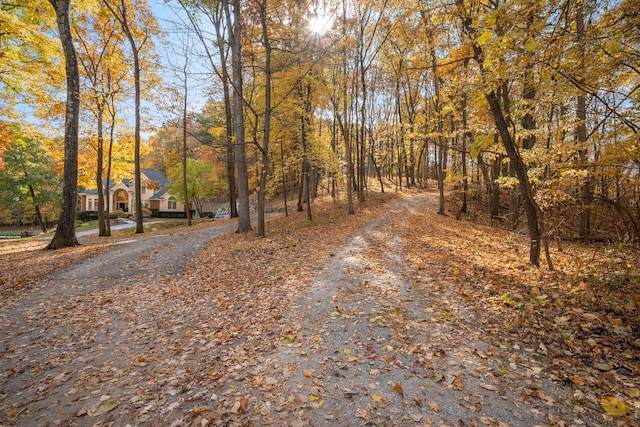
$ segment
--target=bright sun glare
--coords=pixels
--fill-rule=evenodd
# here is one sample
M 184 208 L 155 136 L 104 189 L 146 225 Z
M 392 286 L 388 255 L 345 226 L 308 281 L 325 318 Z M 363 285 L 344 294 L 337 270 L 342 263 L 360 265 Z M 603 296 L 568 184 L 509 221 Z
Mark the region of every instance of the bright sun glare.
M 325 34 L 331 27 L 331 18 L 327 16 L 320 15 L 312 17 L 309 22 L 309 28 L 314 34 L 321 35 Z

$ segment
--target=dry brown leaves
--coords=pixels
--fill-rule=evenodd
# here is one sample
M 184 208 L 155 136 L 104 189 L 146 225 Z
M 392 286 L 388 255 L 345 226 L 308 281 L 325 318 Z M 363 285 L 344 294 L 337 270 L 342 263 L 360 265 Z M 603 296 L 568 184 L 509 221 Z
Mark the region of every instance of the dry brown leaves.
M 258 419 L 263 425 L 282 424 L 309 401 L 285 390 L 292 371 L 269 357 L 280 346 L 302 341 L 299 328 L 289 316 L 291 308 L 322 266 L 346 240 L 387 209 L 396 196 L 372 194 L 356 215 L 346 215 L 345 206 L 329 201 L 314 203 L 314 224 L 307 223 L 306 212 L 295 212 L 267 223 L 268 238 L 258 239 L 254 233 L 222 235 L 204 247 L 181 275 L 142 277 L 135 283 L 122 282 L 27 311 L 30 324 L 14 326 L 27 335 L 52 325 L 72 337 L 73 353 L 63 332 L 60 336 L 44 335 L 25 347 L 9 348 L 18 364 L 29 352 L 50 352 L 48 359 L 6 374 L 9 381 L 23 381 L 43 408 L 27 402 L 27 392 L 3 414 L 8 425 L 28 407 L 31 418 L 47 412 L 46 404 L 56 402 L 60 420 L 74 424 L 100 412 L 119 423 L 179 425 L 246 425 Z M 532 269 L 526 264 L 527 250 L 524 237 L 429 212 L 414 213 L 402 238 L 415 273 L 416 284 L 438 301 L 425 309 L 434 322 L 447 322 L 493 344 L 492 348 L 475 352 L 499 377 L 480 386 L 489 392 L 519 385 L 507 382 L 515 366 L 533 379 L 543 376 L 570 385 L 578 419 L 587 411 L 591 418 L 632 426 L 638 419 L 638 324 L 637 253 L 610 247 L 566 245 L 563 252 L 552 250 L 556 271 Z M 47 242 L 27 241 L 0 245 L 0 257 L 3 298 L 49 271 L 104 249 L 106 243 L 52 252 L 41 250 Z M 464 390 L 465 384 L 434 367 L 434 382 Z M 531 386 L 520 394 L 554 405 L 552 397 Z M 402 331 L 400 307 L 380 319 Z M 455 310 L 458 302 L 477 314 L 473 326 Z M 438 412 L 438 402 L 419 399 L 414 404 Z M 616 419 L 609 411 L 621 411 L 621 401 L 632 413 Z M 401 399 L 409 390 L 398 382 L 392 389 Z M 350 348 L 343 349 L 345 359 L 358 363 Z M 367 420 L 368 412 L 356 411 L 356 416 Z M 489 417 L 479 417 L 480 422 L 493 424 Z M 320 388 L 307 397 L 324 395 Z M 418 423 L 420 413 L 410 415 Z M 475 411 L 474 401 L 465 403 Z M 57 394 L 64 386 L 64 398 Z
M 10 406 L 0 406 L 0 418 L 11 424 L 18 419 L 84 425 L 91 422 L 91 415 L 102 413 L 100 422 L 115 419 L 117 423 L 183 425 L 244 425 L 258 418 L 267 424 L 301 404 L 294 396 L 279 393 L 289 373 L 268 358 L 271 351 L 281 345 L 283 337 L 295 333 L 296 328 L 288 317 L 289 304 L 335 249 L 384 209 L 391 196 L 376 197 L 359 208 L 358 215 L 347 215 L 345 207 L 330 201 L 314 203 L 315 223 L 309 224 L 304 211 L 270 221 L 267 226 L 268 238 L 260 239 L 253 233 L 224 235 L 210 242 L 190 262 L 186 271 L 176 275 L 161 271 L 135 278 L 96 280 L 97 284 L 68 282 L 51 285 L 68 288 L 70 295 L 59 292 L 46 303 L 27 307 L 22 319 L 4 312 L 7 331 L 13 331 L 6 352 L 12 358 L 3 378 L 12 390 Z M 23 254 L 25 260 L 57 255 L 37 248 Z M 28 347 L 16 345 L 21 336 L 31 336 Z M 154 262 L 151 251 L 143 261 Z M 119 268 L 104 258 L 105 266 Z M 55 415 L 46 409 L 52 405 L 56 408 Z M 180 234 L 182 230 L 175 229 L 164 232 Z
M 19 240 L 0 242 L 0 300 L 13 297 L 16 293 L 22 291 L 40 277 L 52 271 L 77 262 L 87 257 L 95 255 L 104 251 L 112 244 L 108 242 L 93 244 L 53 251 L 45 251 L 48 242 L 35 238 L 28 238 Z
M 495 369 L 506 377 L 510 374 L 509 365 L 526 367 L 529 377 L 543 376 L 568 385 L 573 391 L 572 401 L 577 418 L 589 410 L 603 421 L 618 422 L 616 417 L 624 413 L 618 402 L 635 413 L 620 420 L 621 425 L 636 425 L 640 422 L 638 392 L 640 388 L 640 254 L 637 247 L 598 244 L 588 245 L 563 242 L 559 247 L 555 241 L 550 252 L 556 270 L 551 271 L 544 265 L 539 270 L 528 265 L 528 243 L 526 237 L 497 229 L 426 212 L 413 215 L 404 237 L 408 254 L 418 275 L 417 283 L 433 294 L 440 295 L 441 305 L 433 307 L 434 314 L 440 321 L 457 322 L 460 328 L 474 329 L 480 325 L 485 340 L 492 340 L 496 351 L 484 357 L 499 357 Z M 478 315 L 473 320 L 461 318 L 450 308 L 458 300 Z M 540 389 L 528 393 L 541 394 Z

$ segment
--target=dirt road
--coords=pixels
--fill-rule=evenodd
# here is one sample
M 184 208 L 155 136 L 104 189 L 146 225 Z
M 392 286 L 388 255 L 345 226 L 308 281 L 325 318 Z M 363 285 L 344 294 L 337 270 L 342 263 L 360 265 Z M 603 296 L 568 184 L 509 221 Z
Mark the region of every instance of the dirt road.
M 301 419 L 310 425 L 473 425 L 530 426 L 551 424 L 551 420 L 572 415 L 570 409 L 556 404 L 567 395 L 558 386 L 531 376 L 531 372 L 507 361 L 502 371 L 487 355 L 496 352 L 489 337 L 483 340 L 481 331 L 473 328 L 475 314 L 458 301 L 450 300 L 424 273 L 419 286 L 406 258 L 403 236 L 407 220 L 416 209 L 435 209 L 435 203 L 422 196 L 396 204 L 382 217 L 367 226 L 335 254 L 308 289 L 296 311 L 305 315 L 299 320 L 298 334 L 303 338 L 283 347 L 276 357 L 291 364 L 293 371 L 290 380 L 291 389 L 304 396 L 306 401 Z M 543 392 L 553 403 L 531 398 L 530 387 Z M 459 323 L 446 320 L 452 316 L 465 318 L 463 329 Z M 443 318 L 438 308 L 448 307 Z M 504 379 L 507 367 L 510 379 Z
M 236 230 L 233 224 L 208 230 L 124 241 L 105 254 L 49 275 L 29 294 L 0 309 L 0 327 L 3 338 L 0 348 L 0 425 L 63 425 L 86 426 L 121 425 L 228 425 L 357 426 L 361 425 L 520 426 L 548 425 L 575 420 L 570 408 L 564 404 L 567 392 L 509 357 L 475 326 L 476 314 L 430 279 L 429 270 L 415 271 L 406 259 L 406 222 L 414 212 L 433 208 L 432 195 L 420 195 L 394 203 L 385 213 L 362 229 L 324 261 L 324 267 L 313 281 L 301 284 L 294 273 L 273 280 L 274 286 L 257 283 L 253 289 L 216 288 L 216 277 L 190 275 L 184 268 L 186 261 L 218 236 Z M 274 317 L 270 320 L 259 307 L 268 299 Z M 260 258 L 239 244 L 237 251 Z M 208 262 L 225 263 L 231 261 L 219 258 Z M 286 250 L 297 250 L 294 241 Z

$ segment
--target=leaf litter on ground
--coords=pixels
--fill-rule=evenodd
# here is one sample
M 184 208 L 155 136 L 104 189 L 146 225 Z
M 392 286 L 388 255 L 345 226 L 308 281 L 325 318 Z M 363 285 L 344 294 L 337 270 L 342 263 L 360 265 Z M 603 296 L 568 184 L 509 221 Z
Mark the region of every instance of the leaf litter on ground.
M 346 215 L 343 204 L 315 202 L 315 223 L 309 225 L 303 212 L 270 221 L 266 239 L 258 239 L 254 234 L 221 236 L 203 247 L 179 276 L 140 277 L 137 284 L 122 284 L 48 302 L 46 309 L 36 307 L 23 313 L 30 322 L 16 332 L 6 328 L 13 313 L 2 312 L 3 333 L 32 337 L 22 348 L 4 344 L 0 420 L 9 426 L 31 420 L 94 426 L 95 420 L 77 413 L 80 408 L 100 408 L 99 396 L 109 395 L 109 410 L 98 416 L 103 423 L 195 425 L 305 425 L 309 412 L 327 407 L 326 398 L 331 391 L 319 370 L 304 369 L 304 377 L 311 381 L 308 395 L 295 388 L 293 369 L 272 356 L 284 347 L 291 347 L 302 360 L 323 349 L 330 334 L 304 335 L 304 307 L 298 308 L 299 299 L 327 260 L 335 256 L 341 245 L 387 209 L 398 196 L 373 194 L 356 216 Z M 560 251 L 551 251 L 558 270 L 532 269 L 526 263 L 526 239 L 522 236 L 437 215 L 430 203 L 421 210 L 413 210 L 400 237 L 411 266 L 413 285 L 429 298 L 423 313 L 430 324 L 443 324 L 461 336 L 488 343 L 481 348 L 455 348 L 456 337 L 446 348 L 435 349 L 418 342 L 397 346 L 368 347 L 364 336 L 357 342 L 340 342 L 340 349 L 353 353 L 322 355 L 337 367 L 379 359 L 389 366 L 401 366 L 406 355 L 413 355 L 431 375 L 423 379 L 439 386 L 464 391 L 469 381 L 455 367 L 433 364 L 453 352 L 459 363 L 472 359 L 482 375 L 485 392 L 501 395 L 516 387 L 520 406 L 535 399 L 553 409 L 559 399 L 539 386 L 542 379 L 556 382 L 570 390 L 571 417 L 557 418 L 553 411 L 542 410 L 549 425 L 566 425 L 595 422 L 623 426 L 638 423 L 638 281 L 637 253 L 631 248 L 571 244 Z M 407 406 L 411 422 L 451 424 L 457 421 L 438 418 L 443 405 L 427 396 L 409 395 L 404 383 L 400 381 L 365 391 L 371 404 L 353 409 L 358 420 L 373 423 L 386 412 Z M 10 257 L 0 256 L 4 268 L 14 263 L 52 265 L 22 282 L 12 276 L 3 276 L 2 290 L 11 289 L 7 301 L 20 299 L 20 287 L 57 266 L 48 258 L 58 255 L 33 249 Z M 368 313 L 368 324 L 397 331 L 396 335 L 427 326 L 398 307 L 380 306 L 378 313 Z M 390 302 L 393 291 L 376 283 L 359 282 L 358 288 L 380 295 L 380 302 Z M 458 406 L 473 415 L 483 406 L 482 395 L 466 394 Z M 103 251 L 103 246 L 91 244 L 70 252 L 63 263 L 73 263 L 90 251 Z M 356 321 L 357 314 L 344 305 L 327 319 L 338 322 Z M 342 399 L 353 399 L 364 390 L 340 390 Z M 472 416 L 473 423 L 494 424 L 492 417 Z M 368 383 L 386 374 L 367 370 Z M 381 267 L 368 264 L 370 272 Z

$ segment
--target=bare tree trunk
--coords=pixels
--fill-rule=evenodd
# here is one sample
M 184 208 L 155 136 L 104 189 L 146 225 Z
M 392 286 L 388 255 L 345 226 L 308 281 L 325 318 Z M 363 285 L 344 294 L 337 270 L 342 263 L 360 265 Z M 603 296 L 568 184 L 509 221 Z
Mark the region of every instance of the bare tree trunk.
M 432 70 L 435 95 L 435 105 L 438 135 L 436 145 L 438 154 L 436 167 L 437 173 L 437 178 L 439 193 L 439 205 L 438 214 L 445 215 L 444 175 L 445 163 L 445 141 L 442 135 L 443 133 L 443 126 L 442 109 L 440 93 L 440 81 L 437 72 L 437 59 L 434 44 L 431 36 L 430 35 L 431 45 L 431 66 Z
M 43 221 L 39 205 L 36 203 L 36 199 L 35 192 L 33 186 L 29 183 L 28 187 L 31 198 L 34 204 L 34 206 L 36 214 L 36 219 L 43 233 L 47 233 L 46 225 Z M 26 173 L 25 171 L 25 178 L 27 178 Z
M 287 193 L 287 187 L 286 183 L 287 179 L 285 172 L 284 151 L 284 143 L 282 137 L 280 140 L 280 146 L 282 162 L 282 174 L 283 192 L 284 206 L 285 212 L 285 216 L 288 216 Z
M 98 194 L 98 204 L 97 208 L 98 214 L 98 220 L 99 236 L 108 236 L 107 225 L 108 218 L 105 218 L 104 207 L 105 209 L 103 174 L 104 150 L 104 105 L 102 100 L 97 100 L 96 110 L 97 124 L 97 158 L 96 160 L 97 164 L 95 180 Z
M 538 222 L 538 206 L 533 196 L 533 192 L 528 177 L 526 167 L 519 154 L 509 131 L 501 109 L 499 101 L 494 91 L 491 91 L 485 95 L 491 110 L 504 146 L 520 183 L 520 187 L 524 200 L 524 206 L 527 217 L 530 241 L 530 258 L 529 260 L 532 265 L 539 266 L 540 256 L 540 241 L 541 237 Z
M 107 171 L 105 179 L 106 181 L 105 187 L 107 196 L 105 214 L 106 219 L 105 220 L 106 236 L 110 236 L 110 216 L 111 206 L 110 195 L 111 174 L 112 166 L 113 146 L 115 134 L 116 111 L 113 98 L 111 97 L 109 111 L 111 118 L 109 134 L 109 143 L 107 165 Z M 111 77 L 109 74 L 108 79 L 109 88 L 111 86 Z
M 188 165 L 187 158 L 187 123 L 188 87 L 187 83 L 188 75 L 187 71 L 188 63 L 188 59 L 185 59 L 185 63 L 183 71 L 184 83 L 183 117 L 182 136 L 182 161 L 183 171 L 182 175 L 183 181 L 184 207 L 185 217 L 187 221 L 187 226 L 192 226 L 192 221 L 191 214 L 189 192 L 188 194 L 187 169 Z
M 461 157 L 463 189 L 463 198 L 460 211 L 465 214 L 469 211 L 467 205 L 468 199 L 468 189 L 469 189 L 467 173 L 467 159 L 466 155 L 467 145 L 467 140 L 470 135 L 468 129 L 467 106 L 467 95 L 465 92 L 462 96 L 462 122 L 463 132 L 462 136 Z
M 261 154 L 261 160 L 260 183 L 258 191 L 258 237 L 265 237 L 265 197 L 269 164 L 269 146 L 270 132 L 271 110 L 271 80 L 272 76 L 271 63 L 271 46 L 268 32 L 267 13 L 267 0 L 260 0 L 260 15 L 262 30 L 262 41 L 265 51 L 265 59 L 264 70 L 265 74 L 264 117 L 263 142 L 260 148 Z
M 129 42 L 133 58 L 134 83 L 135 93 L 135 105 L 134 109 L 135 113 L 134 138 L 134 194 L 135 198 L 134 205 L 137 234 L 144 232 L 141 195 L 141 167 L 140 163 L 141 159 L 140 155 L 141 143 L 141 117 L 140 113 L 141 103 L 141 87 L 140 83 L 141 69 L 139 55 L 141 47 L 147 39 L 147 35 L 144 36 L 144 40 L 139 46 L 136 42 L 134 35 L 134 29 L 130 28 L 129 15 L 124 0 L 120 0 L 119 6 L 115 6 L 106 0 L 103 0 L 103 4 L 107 7 L 119 23 L 124 34 Z
M 80 245 L 75 235 L 77 195 L 79 113 L 80 94 L 78 62 L 72 36 L 69 18 L 70 0 L 49 0 L 55 11 L 57 24 L 65 58 L 65 65 L 67 92 L 65 122 L 64 153 L 64 176 L 61 209 L 56 233 L 46 249 L 58 249 Z
M 232 47 L 233 93 L 233 109 L 235 145 L 235 159 L 238 176 L 238 232 L 246 232 L 251 231 L 251 227 L 249 207 L 248 172 L 244 132 L 244 116 L 243 99 L 242 76 L 242 59 L 241 55 L 242 37 L 242 25 L 241 0 L 232 0 L 233 10 L 233 20 L 228 16 L 227 21 L 234 24 L 229 26 L 230 36 Z
M 577 99 L 577 108 L 576 112 L 578 122 L 576 131 L 578 151 L 580 167 L 586 168 L 588 161 L 587 132 L 586 125 L 586 99 L 585 92 L 578 88 L 579 92 Z M 580 238 L 585 240 L 589 238 L 591 225 L 590 207 L 593 196 L 591 176 L 587 176 L 580 190 L 581 195 L 582 209 L 580 213 Z M 585 62 L 586 58 L 584 10 L 583 1 L 577 1 L 576 12 L 576 35 L 578 39 L 579 51 L 579 61 L 578 68 L 580 87 L 584 87 Z

